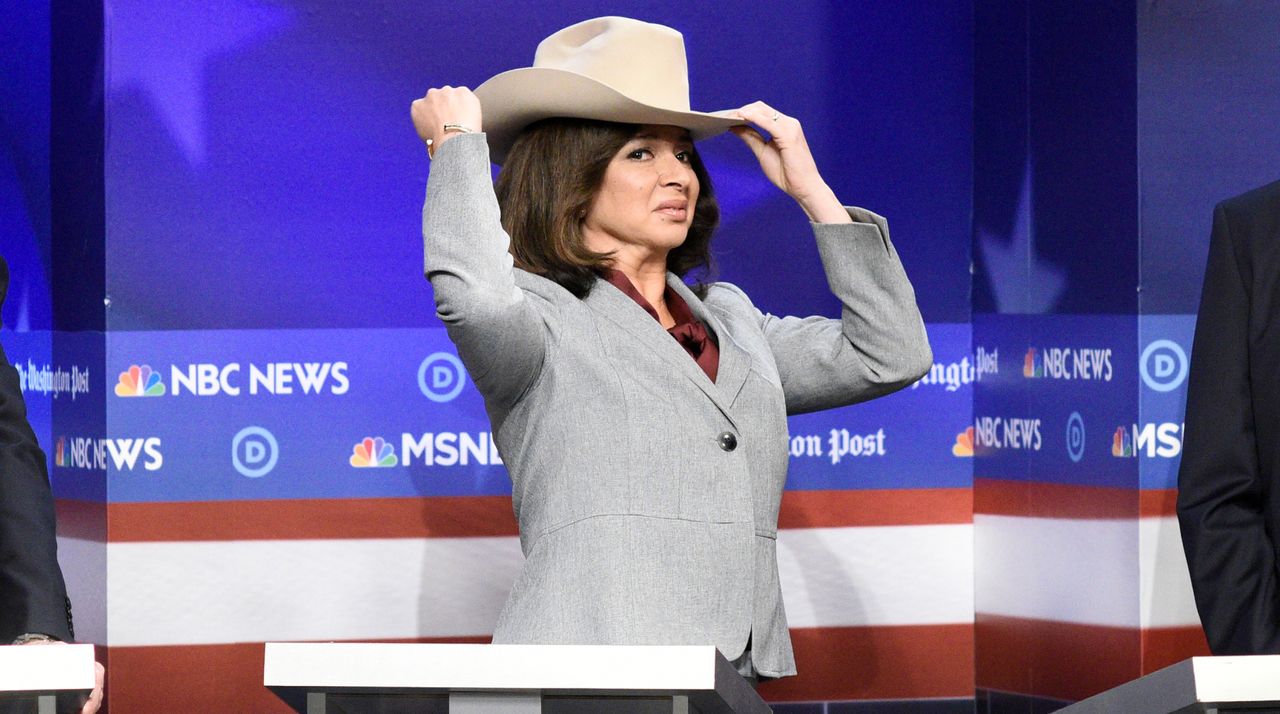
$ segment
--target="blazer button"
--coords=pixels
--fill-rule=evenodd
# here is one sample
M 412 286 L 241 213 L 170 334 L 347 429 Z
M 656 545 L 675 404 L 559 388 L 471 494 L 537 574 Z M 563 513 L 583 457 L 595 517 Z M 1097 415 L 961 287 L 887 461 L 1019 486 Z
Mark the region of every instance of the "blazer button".
M 736 436 L 731 432 L 726 431 L 720 434 L 717 438 L 719 446 L 723 451 L 730 452 L 734 451 L 736 449 L 738 442 Z

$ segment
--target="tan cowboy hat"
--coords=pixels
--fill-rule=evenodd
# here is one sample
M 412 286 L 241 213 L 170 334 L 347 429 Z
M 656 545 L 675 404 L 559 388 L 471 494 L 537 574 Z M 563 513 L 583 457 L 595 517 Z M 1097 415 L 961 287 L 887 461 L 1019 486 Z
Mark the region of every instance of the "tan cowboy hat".
M 713 136 L 746 121 L 725 116 L 725 112 L 707 113 L 690 110 L 687 65 L 682 34 L 672 28 L 622 17 L 603 17 L 587 20 L 557 31 L 539 44 L 532 67 L 510 70 L 492 77 L 475 90 L 483 109 L 483 123 L 493 161 L 500 164 L 521 130 L 533 122 L 550 117 L 570 117 L 638 124 L 662 124 L 687 128 L 696 140 Z

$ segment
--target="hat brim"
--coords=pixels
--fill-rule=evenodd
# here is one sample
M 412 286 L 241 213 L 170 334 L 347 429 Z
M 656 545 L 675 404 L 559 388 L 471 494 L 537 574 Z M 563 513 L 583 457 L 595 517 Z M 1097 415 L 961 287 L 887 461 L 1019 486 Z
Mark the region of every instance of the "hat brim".
M 677 126 L 688 129 L 695 141 L 710 137 L 747 122 L 739 118 L 726 116 L 730 110 L 712 113 L 663 109 L 635 101 L 606 85 L 577 73 L 557 69 L 532 67 L 506 71 L 489 79 L 474 90 L 483 110 L 483 127 L 488 139 L 491 160 L 501 165 L 509 149 L 523 128 L 539 120 L 554 117 L 582 118 L 631 124 L 656 124 Z

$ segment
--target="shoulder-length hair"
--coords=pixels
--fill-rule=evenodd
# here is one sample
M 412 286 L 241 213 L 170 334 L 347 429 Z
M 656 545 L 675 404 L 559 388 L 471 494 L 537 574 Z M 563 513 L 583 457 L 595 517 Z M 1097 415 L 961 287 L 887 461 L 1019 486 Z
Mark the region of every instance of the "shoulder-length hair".
M 581 226 L 603 182 L 607 167 L 618 152 L 641 128 L 636 125 L 577 119 L 554 118 L 533 123 L 522 132 L 509 151 L 495 185 L 504 228 L 511 239 L 510 251 L 517 267 L 552 280 L 582 299 L 589 293 L 599 273 L 612 265 L 612 253 L 592 251 L 586 245 Z M 681 277 L 698 268 L 708 277 L 712 268 L 711 239 L 720 215 L 707 171 L 695 148 L 690 161 L 700 186 L 693 219 L 684 243 L 668 254 L 668 270 Z

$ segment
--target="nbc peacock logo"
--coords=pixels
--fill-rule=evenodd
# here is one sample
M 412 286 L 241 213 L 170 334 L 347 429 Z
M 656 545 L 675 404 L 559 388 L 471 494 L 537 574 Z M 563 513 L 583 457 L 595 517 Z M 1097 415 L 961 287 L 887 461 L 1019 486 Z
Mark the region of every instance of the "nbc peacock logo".
M 55 447 L 55 465 L 59 467 L 63 467 L 67 466 L 66 449 L 66 436 L 61 436 L 56 440 Z
M 366 437 L 353 447 L 353 452 L 349 459 L 351 466 L 358 468 L 378 468 L 393 467 L 398 465 L 398 459 L 392 446 L 381 437 Z
M 159 373 L 155 371 L 148 365 L 132 365 L 125 371 L 120 373 L 118 382 L 115 387 L 115 395 L 122 397 L 158 397 L 166 394 L 166 388 Z
M 1032 347 L 1028 349 L 1024 358 L 1023 375 L 1027 378 L 1040 378 L 1044 376 L 1043 362 L 1036 348 Z
M 1123 426 L 1118 426 L 1114 432 L 1111 453 L 1115 457 L 1131 457 L 1135 455 L 1133 439 L 1129 429 Z
M 974 427 L 970 426 L 958 434 L 952 447 L 952 452 L 953 456 L 961 458 L 969 458 L 974 456 Z

